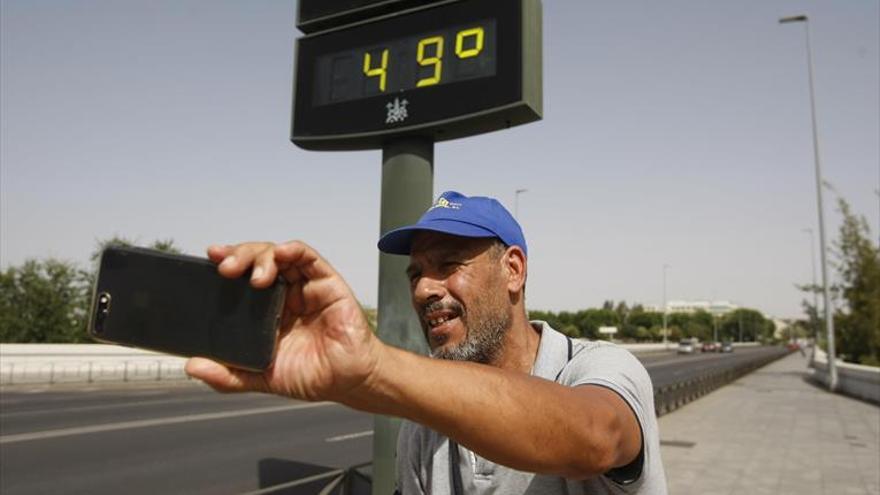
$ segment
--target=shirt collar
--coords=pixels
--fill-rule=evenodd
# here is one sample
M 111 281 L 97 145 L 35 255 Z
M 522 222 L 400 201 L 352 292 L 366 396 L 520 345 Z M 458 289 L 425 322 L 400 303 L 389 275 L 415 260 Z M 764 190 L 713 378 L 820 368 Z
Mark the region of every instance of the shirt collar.
M 539 330 L 541 336 L 537 355 L 531 375 L 554 381 L 568 361 L 568 345 L 566 336 L 555 330 L 548 323 L 538 320 L 530 322 Z

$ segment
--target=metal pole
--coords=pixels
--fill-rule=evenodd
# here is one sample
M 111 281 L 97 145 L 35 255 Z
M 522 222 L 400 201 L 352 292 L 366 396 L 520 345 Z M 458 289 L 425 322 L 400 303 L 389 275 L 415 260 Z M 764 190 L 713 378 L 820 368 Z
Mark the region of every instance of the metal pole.
M 518 220 L 519 220 L 518 211 L 518 207 L 519 195 L 522 193 L 527 192 L 527 189 L 517 189 L 515 192 L 515 211 L 514 218 Z
M 421 214 L 431 206 L 433 192 L 433 141 L 421 138 L 404 138 L 386 144 L 383 151 L 380 233 L 402 226 L 415 223 Z M 383 342 L 418 353 L 427 354 L 428 347 L 411 303 L 410 286 L 404 271 L 409 261 L 407 257 L 380 253 L 379 267 L 378 324 L 377 334 Z M 401 419 L 374 415 L 372 482 L 372 495 L 386 495 L 394 492 L 396 476 L 396 442 Z
M 811 48 L 810 31 L 807 15 L 801 15 L 779 19 L 779 23 L 798 22 L 803 22 L 805 27 L 808 75 L 814 156 L 819 226 L 821 268 L 822 272 L 824 312 L 828 341 L 829 390 L 836 391 L 838 380 L 837 376 L 833 313 L 830 301 L 830 292 L 827 268 L 827 246 L 826 242 L 824 212 L 822 194 L 822 179 L 815 102 L 813 60 Z
M 818 313 L 819 310 L 818 305 L 818 299 L 816 275 L 815 256 L 815 242 L 813 229 L 809 228 L 806 228 L 801 230 L 808 232 L 810 235 L 812 282 L 812 290 L 814 302 L 814 310 L 816 313 L 816 321 L 813 326 L 814 332 L 814 344 L 818 345 L 819 336 Z
M 815 104 L 813 62 L 811 48 L 809 24 L 805 18 L 804 24 L 805 28 L 808 60 L 809 82 L 812 128 L 815 167 L 820 243 L 821 267 L 822 272 L 824 309 L 828 339 L 829 387 L 831 391 L 836 391 L 838 380 L 836 362 L 834 324 L 832 307 L 830 301 L 830 290 L 827 269 L 827 247 L 825 231 L 825 223 L 822 193 L 822 178 Z
M 665 263 L 663 266 L 663 340 L 664 348 L 668 349 L 667 333 L 667 314 L 668 310 L 667 305 L 666 280 L 666 270 L 671 266 Z

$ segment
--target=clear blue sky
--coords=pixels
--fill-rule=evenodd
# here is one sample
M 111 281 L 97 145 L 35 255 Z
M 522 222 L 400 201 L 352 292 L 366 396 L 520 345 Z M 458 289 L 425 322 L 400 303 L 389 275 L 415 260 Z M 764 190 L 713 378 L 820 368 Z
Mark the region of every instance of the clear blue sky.
M 809 226 L 818 232 L 803 25 L 778 25 L 780 16 L 808 13 L 811 17 L 816 76 L 817 111 L 826 179 L 867 219 L 876 239 L 880 210 L 880 69 L 880 2 L 875 0 L 632 1 L 544 0 L 544 121 L 529 126 L 436 145 L 434 190 L 496 196 L 512 208 L 515 189 L 526 188 L 518 208 L 530 249 L 529 308 L 574 311 L 609 299 L 659 304 L 662 296 L 662 265 L 667 262 L 669 299 L 723 299 L 780 316 L 799 316 L 802 295 L 793 285 L 810 281 Z M 290 1 L 188 0 L 2 0 L 0 91 L 0 266 L 18 265 L 28 258 L 60 257 L 85 265 L 98 240 L 118 234 L 145 242 L 171 237 L 187 252 L 201 254 L 208 244 L 253 239 L 306 239 L 335 264 L 366 304 L 376 305 L 381 152 L 316 153 L 299 150 L 289 142 L 295 3 Z M 834 234 L 839 223 L 831 192 L 826 195 L 827 223 Z

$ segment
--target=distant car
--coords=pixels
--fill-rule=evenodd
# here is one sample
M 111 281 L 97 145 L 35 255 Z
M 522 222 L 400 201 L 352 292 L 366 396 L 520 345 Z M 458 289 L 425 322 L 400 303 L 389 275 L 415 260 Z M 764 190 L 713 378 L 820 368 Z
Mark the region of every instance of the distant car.
M 722 342 L 720 348 L 720 352 L 725 353 L 732 353 L 733 351 L 733 347 L 731 342 Z
M 720 350 L 721 344 L 717 342 L 704 342 L 701 348 L 701 351 L 705 353 L 706 352 L 719 352 Z
M 683 339 L 679 342 L 678 351 L 676 351 L 680 354 L 693 354 L 695 351 L 695 346 L 694 342 L 690 339 Z

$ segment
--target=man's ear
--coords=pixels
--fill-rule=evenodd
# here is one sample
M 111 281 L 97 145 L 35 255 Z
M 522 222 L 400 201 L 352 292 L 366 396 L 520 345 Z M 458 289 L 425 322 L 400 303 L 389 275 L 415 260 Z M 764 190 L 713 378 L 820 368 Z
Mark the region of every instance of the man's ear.
M 509 292 L 514 293 L 518 293 L 523 290 L 525 284 L 527 272 L 527 260 L 525 254 L 521 248 L 517 246 L 511 246 L 507 248 L 503 258 L 503 262 L 507 272 L 507 287 Z

